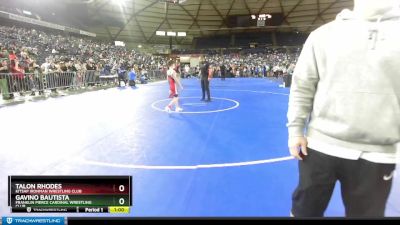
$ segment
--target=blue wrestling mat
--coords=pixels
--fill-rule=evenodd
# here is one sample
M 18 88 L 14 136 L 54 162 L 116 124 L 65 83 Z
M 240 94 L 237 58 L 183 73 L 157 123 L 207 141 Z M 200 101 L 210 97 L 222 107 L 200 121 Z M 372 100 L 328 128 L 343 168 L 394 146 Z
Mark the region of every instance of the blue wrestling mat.
M 167 113 L 162 111 L 168 102 L 168 84 L 164 82 L 142 85 L 135 89 L 124 87 L 92 92 L 0 108 L 0 149 L 0 171 L 1 177 L 0 202 L 5 203 L 7 194 L 6 175 L 133 175 L 133 206 L 130 214 L 125 216 L 212 217 L 268 217 L 272 216 L 285 217 L 289 216 L 291 205 L 291 195 L 298 181 L 297 162 L 290 157 L 287 147 L 287 130 L 285 126 L 288 101 L 289 89 L 280 87 L 276 81 L 265 79 L 242 79 L 212 80 L 211 85 L 212 102 L 208 103 L 201 102 L 200 82 L 196 79 L 183 80 L 184 89 L 180 94 L 183 113 Z M 340 192 L 337 186 L 325 216 L 344 216 L 344 211 L 340 196 Z M 2 215 L 10 214 L 6 204 L 0 204 L 0 211 Z

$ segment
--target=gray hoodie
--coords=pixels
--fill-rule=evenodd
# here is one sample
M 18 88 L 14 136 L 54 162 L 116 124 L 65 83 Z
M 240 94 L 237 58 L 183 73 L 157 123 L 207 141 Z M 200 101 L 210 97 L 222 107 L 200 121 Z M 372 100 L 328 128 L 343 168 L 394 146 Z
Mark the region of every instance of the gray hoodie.
M 397 9 L 376 18 L 365 19 L 359 18 L 350 10 L 343 10 L 334 21 L 323 26 L 311 33 L 304 46 L 295 69 L 293 76 L 288 113 L 288 128 L 290 137 L 306 136 L 330 144 L 346 148 L 370 152 L 378 152 L 391 153 L 395 152 L 395 144 L 400 142 L 400 14 Z

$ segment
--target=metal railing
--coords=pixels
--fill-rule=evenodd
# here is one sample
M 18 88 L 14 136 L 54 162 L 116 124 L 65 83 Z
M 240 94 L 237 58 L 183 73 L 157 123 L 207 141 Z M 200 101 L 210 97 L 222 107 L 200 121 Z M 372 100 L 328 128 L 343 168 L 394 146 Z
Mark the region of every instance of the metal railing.
M 42 79 L 45 89 L 51 89 L 49 90 L 56 89 L 60 89 L 72 87 L 74 79 L 76 78 L 76 73 L 74 72 L 52 72 L 43 75 L 44 79 Z
M 150 81 L 154 80 L 152 81 L 158 80 L 162 80 L 166 79 L 166 74 L 159 70 L 151 70 L 150 72 L 149 70 L 147 74 Z
M 0 73 L 0 92 L 4 99 L 8 99 L 13 98 L 15 93 L 21 96 L 28 94 L 35 95 L 38 91 L 39 95 L 49 91 L 53 91 L 68 89 L 74 89 L 78 88 L 82 89 L 95 86 L 107 86 L 111 87 L 119 85 L 119 78 L 117 74 L 109 75 L 101 75 L 99 71 L 89 70 L 84 72 L 56 72 L 42 73 L 38 72 L 32 73 Z M 160 71 L 155 71 L 148 71 L 147 75 L 150 81 L 166 79 L 166 76 Z M 140 80 L 140 75 L 135 77 Z M 126 80 L 129 80 L 126 72 Z
M 26 74 L 18 73 L 15 73 L 11 74 L 0 74 L 0 90 L 2 94 L 4 99 L 6 99 L 13 95 L 15 93 L 19 93 L 20 95 L 24 95 L 28 92 L 42 91 L 44 89 L 41 74 L 36 73 Z

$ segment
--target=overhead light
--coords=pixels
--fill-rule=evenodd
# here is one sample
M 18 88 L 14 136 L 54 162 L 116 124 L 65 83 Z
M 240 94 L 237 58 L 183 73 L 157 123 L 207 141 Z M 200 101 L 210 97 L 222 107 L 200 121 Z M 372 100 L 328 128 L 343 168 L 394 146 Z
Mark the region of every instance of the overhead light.
M 138 45 L 138 48 L 142 48 L 142 45 Z
M 22 12 L 27 15 L 31 15 L 33 14 L 29 11 L 23 10 Z
M 176 36 L 176 32 L 168 31 L 167 34 L 167 36 Z
M 186 32 L 178 32 L 178 35 L 176 36 L 181 37 L 186 37 Z
M 253 20 L 257 18 L 256 17 L 255 15 L 251 15 L 251 17 Z
M 273 17 L 269 14 L 260 14 L 259 17 L 262 18 L 268 18 L 269 19 Z
M 166 32 L 164 31 L 156 31 L 156 35 L 159 36 L 165 36 L 166 34 Z

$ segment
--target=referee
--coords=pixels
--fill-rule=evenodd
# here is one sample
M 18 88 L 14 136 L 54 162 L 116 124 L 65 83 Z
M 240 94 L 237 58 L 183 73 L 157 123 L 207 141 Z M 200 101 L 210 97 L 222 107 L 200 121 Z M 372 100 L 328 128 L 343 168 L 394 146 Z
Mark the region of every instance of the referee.
M 211 101 L 209 84 L 212 77 L 212 72 L 210 69 L 210 65 L 206 60 L 203 64 L 203 65 L 200 70 L 201 85 L 202 91 L 202 97 L 201 101 L 211 102 L 209 101 Z M 207 101 L 205 98 L 206 92 L 207 94 Z

